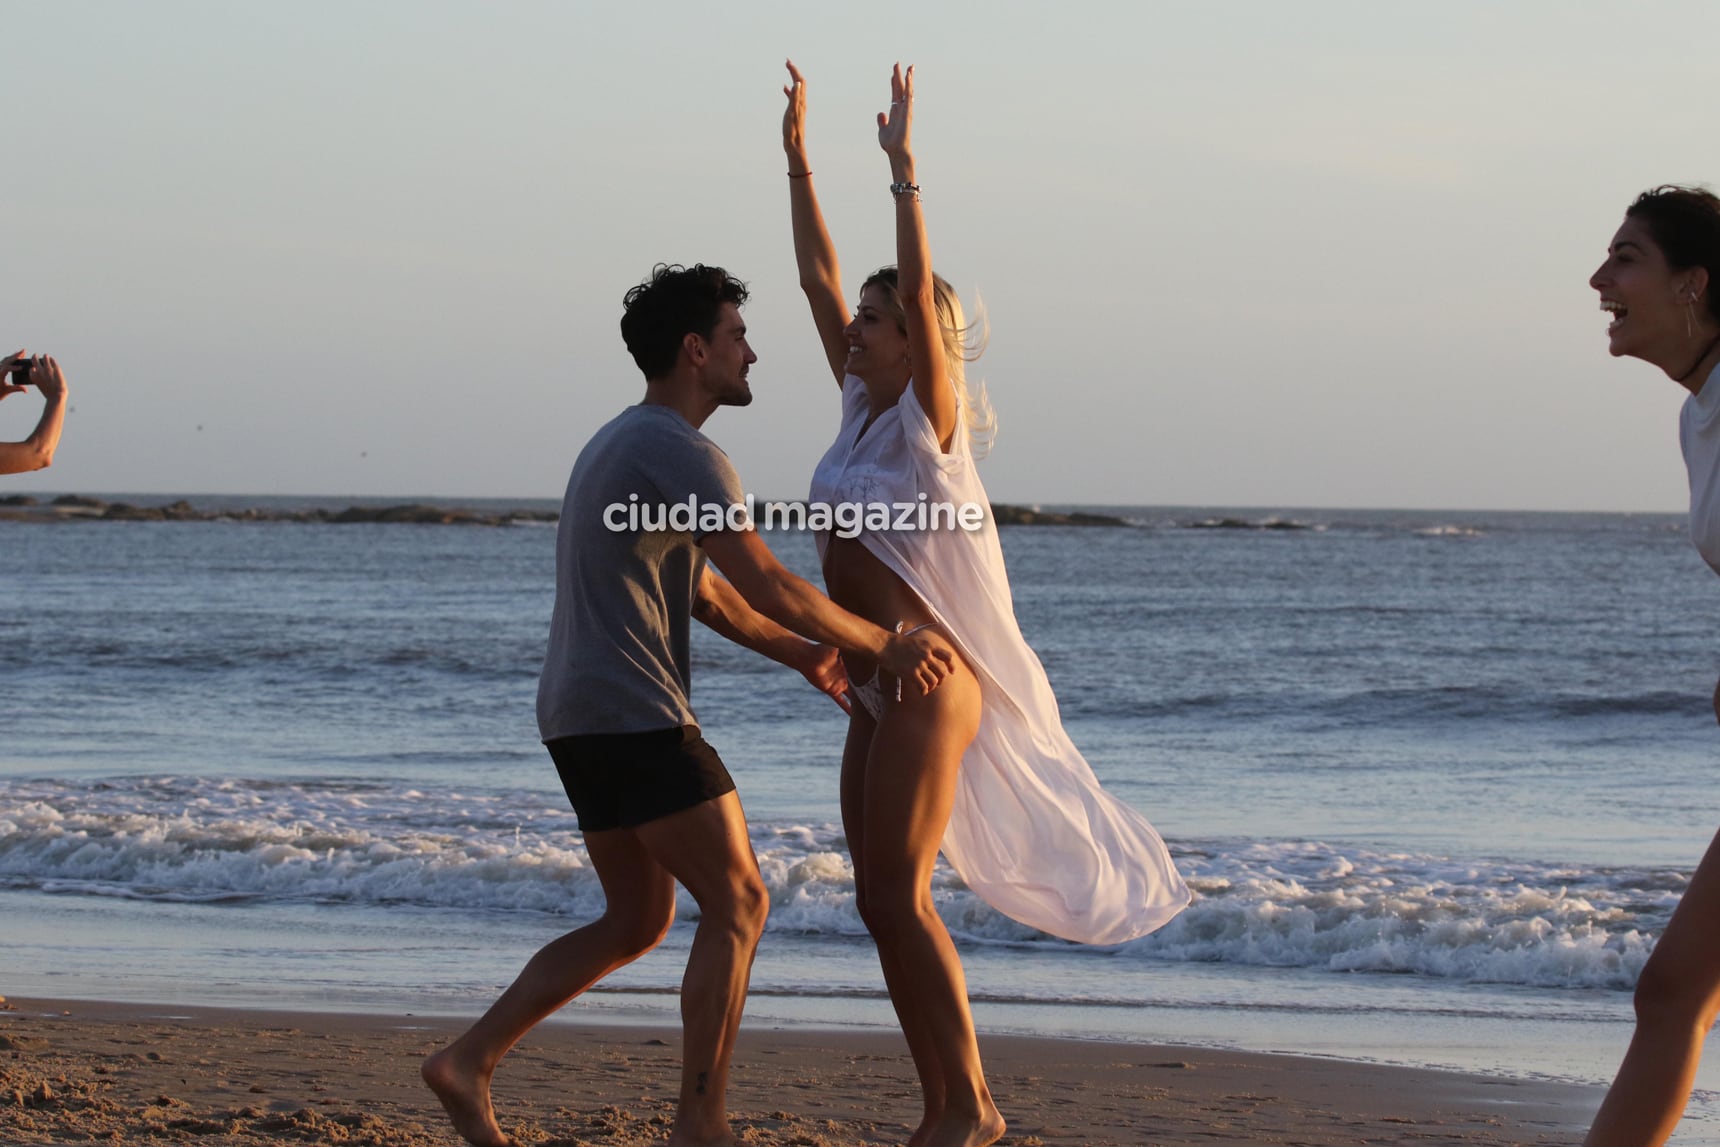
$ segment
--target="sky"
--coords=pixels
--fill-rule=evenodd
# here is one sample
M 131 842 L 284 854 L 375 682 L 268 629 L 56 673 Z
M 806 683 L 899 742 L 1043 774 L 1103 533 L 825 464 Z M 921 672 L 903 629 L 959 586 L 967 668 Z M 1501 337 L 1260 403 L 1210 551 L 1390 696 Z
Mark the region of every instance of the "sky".
M 1610 358 L 1590 276 L 1634 194 L 1657 183 L 1720 180 L 1712 79 L 1720 6 L 1704 3 L 994 3 L 562 3 L 9 0 L 0 7 L 10 46 L 3 78 L 10 170 L 0 189 L 6 227 L 0 342 L 56 355 L 72 383 L 72 413 L 53 469 L 4 479 L 0 494 L 51 491 L 559 498 L 579 446 L 644 388 L 618 334 L 622 295 L 659 261 L 721 263 L 750 284 L 754 405 L 717 412 L 705 426 L 759 497 L 801 497 L 840 412 L 794 272 L 780 122 L 788 56 L 808 77 L 811 163 L 851 297 L 866 273 L 894 259 L 888 166 L 874 132 L 893 61 L 916 64 L 915 155 L 935 267 L 989 314 L 992 341 L 977 366 L 999 415 L 999 440 L 980 471 L 996 501 L 1043 503 L 1679 511 L 1687 500 L 1675 429 L 1682 390 L 1644 362 Z M 0 439 L 27 435 L 41 407 L 33 393 L 0 404 Z

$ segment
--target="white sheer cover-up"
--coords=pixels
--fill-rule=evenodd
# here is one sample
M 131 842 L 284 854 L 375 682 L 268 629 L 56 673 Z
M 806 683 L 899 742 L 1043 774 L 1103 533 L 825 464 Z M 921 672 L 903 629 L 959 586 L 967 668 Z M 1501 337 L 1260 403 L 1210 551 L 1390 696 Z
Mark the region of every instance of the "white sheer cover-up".
M 1160 836 L 1141 814 L 1103 790 L 1091 768 L 1066 734 L 1045 670 L 1019 630 L 994 522 L 969 448 L 965 409 L 961 412 L 949 452 L 944 452 L 912 386 L 868 428 L 869 401 L 864 381 L 851 375 L 842 383 L 843 418 L 837 439 L 814 471 L 811 500 L 828 503 L 949 503 L 987 506 L 984 524 L 977 532 L 960 529 L 863 531 L 858 539 L 920 597 L 980 677 L 983 709 L 977 736 L 964 755 L 952 815 L 942 843 L 944 856 L 969 887 L 994 908 L 1042 932 L 1089 944 L 1114 944 L 1151 933 L 1187 906 L 1191 896 Z M 821 533 L 818 540 L 821 561 L 829 539 Z

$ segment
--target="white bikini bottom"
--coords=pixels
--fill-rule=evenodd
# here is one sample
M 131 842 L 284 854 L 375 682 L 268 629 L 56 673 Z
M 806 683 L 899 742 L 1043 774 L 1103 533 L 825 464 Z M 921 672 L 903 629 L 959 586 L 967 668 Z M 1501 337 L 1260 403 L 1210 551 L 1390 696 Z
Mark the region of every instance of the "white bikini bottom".
M 890 699 L 901 702 L 901 682 L 897 678 L 893 688 L 893 699 L 886 694 L 879 670 L 875 668 L 873 674 L 863 683 L 850 682 L 848 697 L 856 703 L 876 722 L 882 719 L 886 701 Z M 895 632 L 908 636 L 933 626 L 937 623 L 926 623 L 904 631 L 905 622 L 898 622 Z

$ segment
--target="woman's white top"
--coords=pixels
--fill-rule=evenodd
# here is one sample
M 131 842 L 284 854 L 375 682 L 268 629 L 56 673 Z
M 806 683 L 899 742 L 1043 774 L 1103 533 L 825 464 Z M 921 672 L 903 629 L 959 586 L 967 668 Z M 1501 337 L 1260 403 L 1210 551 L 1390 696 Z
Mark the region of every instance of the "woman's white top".
M 1680 441 L 1688 473 L 1690 493 L 1689 526 L 1691 537 L 1701 555 L 1716 572 L 1720 572 L 1720 381 L 1720 367 L 1716 367 L 1699 391 L 1685 400 L 1680 417 Z
M 986 510 L 980 529 L 865 529 L 858 539 L 920 597 L 981 679 L 983 706 L 978 733 L 963 758 L 953 812 L 942 843 L 944 855 L 968 886 L 994 908 L 1041 931 L 1083 943 L 1112 944 L 1143 936 L 1171 920 L 1191 899 L 1159 835 L 1142 815 L 1107 793 L 1065 732 L 1044 668 L 1019 631 L 996 529 L 969 447 L 965 408 L 960 410 L 950 449 L 944 452 L 912 386 L 864 432 L 870 404 L 864 381 L 851 375 L 843 381 L 841 429 L 813 475 L 811 501 L 835 505 L 846 502 L 902 504 L 973 503 Z M 829 538 L 821 532 L 817 540 L 822 560 Z

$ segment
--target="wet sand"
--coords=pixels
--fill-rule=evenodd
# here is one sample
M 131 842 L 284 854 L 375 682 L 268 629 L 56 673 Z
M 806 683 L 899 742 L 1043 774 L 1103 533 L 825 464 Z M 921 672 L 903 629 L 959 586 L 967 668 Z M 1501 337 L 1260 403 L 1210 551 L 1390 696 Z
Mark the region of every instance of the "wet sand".
M 405 1015 L 341 1015 L 12 998 L 0 1011 L 0 1145 L 194 1142 L 208 1147 L 283 1142 L 382 1147 L 453 1147 L 459 1142 L 417 1074 L 420 1060 L 465 1026 L 466 1021 Z M 1602 1092 L 1595 1088 L 1276 1055 L 1020 1037 L 981 1036 L 989 1080 L 1010 1128 L 1002 1143 L 1021 1147 L 1248 1144 L 1307 1145 L 1570 1144 L 1578 1142 Z M 900 1036 L 890 1032 L 748 1027 L 741 1036 L 730 1097 L 735 1133 L 743 1144 L 824 1147 L 902 1143 L 918 1115 L 917 1085 Z M 523 1143 L 548 1147 L 640 1147 L 665 1141 L 678 1083 L 679 1033 L 672 1029 L 551 1023 L 528 1036 L 497 1072 L 495 1098 L 501 1125 Z

